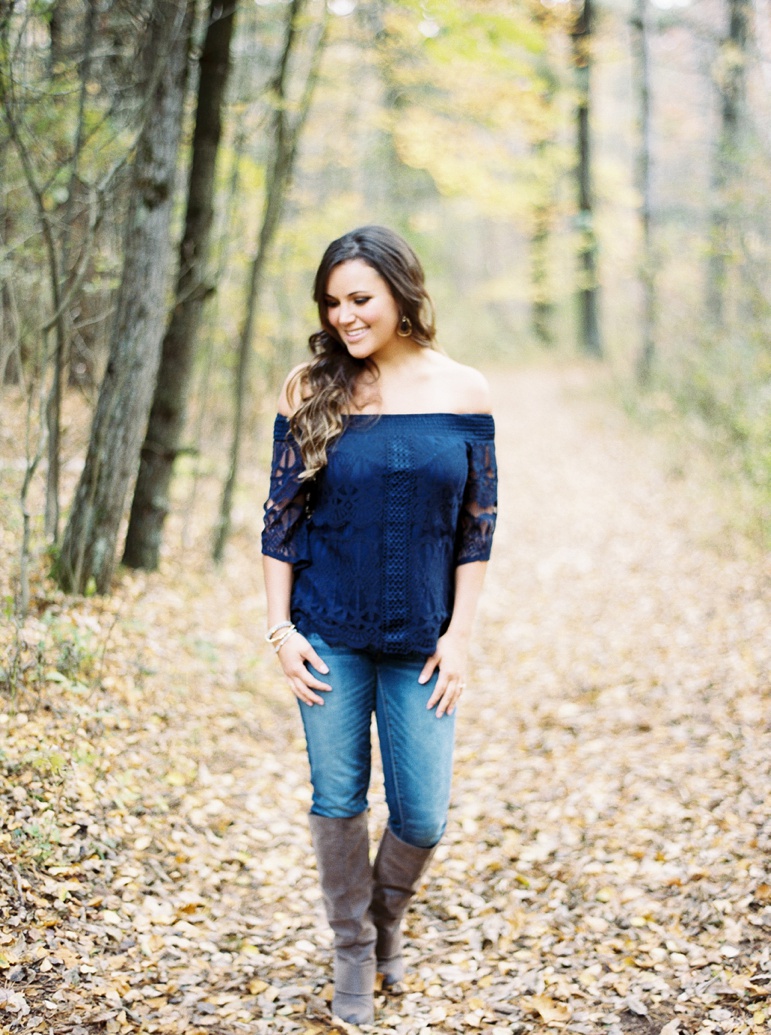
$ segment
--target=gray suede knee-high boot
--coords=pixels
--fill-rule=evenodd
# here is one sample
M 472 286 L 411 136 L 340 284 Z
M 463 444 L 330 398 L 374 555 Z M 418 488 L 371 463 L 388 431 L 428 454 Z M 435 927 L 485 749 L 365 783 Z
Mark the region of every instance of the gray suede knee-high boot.
M 334 933 L 335 958 L 333 1012 L 343 1020 L 359 1024 L 372 1023 L 374 1018 L 375 948 L 376 933 L 369 911 L 372 894 L 372 871 L 369 858 L 367 812 L 351 818 L 329 818 L 311 814 L 309 820 L 327 918 Z
M 371 912 L 377 931 L 376 953 L 377 968 L 383 975 L 383 983 L 386 988 L 403 980 L 404 972 L 401 937 L 401 921 L 408 904 L 416 891 L 421 877 L 435 850 L 435 846 L 427 849 L 410 845 L 398 838 L 390 829 L 386 828 L 374 862 Z

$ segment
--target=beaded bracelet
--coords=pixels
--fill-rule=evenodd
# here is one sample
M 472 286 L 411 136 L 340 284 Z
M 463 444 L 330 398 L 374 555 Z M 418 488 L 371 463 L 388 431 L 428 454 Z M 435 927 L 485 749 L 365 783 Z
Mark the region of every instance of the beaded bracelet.
M 282 647 L 293 634 L 297 631 L 293 624 L 284 634 L 281 638 L 276 641 L 271 642 L 275 642 L 274 653 L 278 653 Z
M 275 635 L 283 630 L 290 628 L 294 630 L 294 625 L 289 619 L 278 623 L 268 630 L 264 637 L 267 643 L 274 644 L 286 634 L 283 633 L 279 636 Z

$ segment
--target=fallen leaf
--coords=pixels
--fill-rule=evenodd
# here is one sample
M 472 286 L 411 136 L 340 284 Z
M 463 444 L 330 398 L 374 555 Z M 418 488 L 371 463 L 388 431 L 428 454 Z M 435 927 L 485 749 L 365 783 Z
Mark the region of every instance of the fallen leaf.
M 663 1026 L 660 1030 L 659 1035 L 680 1035 L 680 1023 L 678 1019 L 673 1019 Z
M 11 1013 L 17 1014 L 21 1017 L 27 1016 L 30 1012 L 30 1008 L 24 995 L 18 992 L 13 992 L 8 989 L 4 989 L 0 988 L 0 1008 Z
M 572 1010 L 568 1004 L 555 1001 L 551 997 L 543 995 L 537 995 L 522 998 L 522 1006 L 529 1011 L 539 1014 L 542 1019 L 548 1023 L 553 1022 L 560 1022 L 569 1020 L 572 1015 Z

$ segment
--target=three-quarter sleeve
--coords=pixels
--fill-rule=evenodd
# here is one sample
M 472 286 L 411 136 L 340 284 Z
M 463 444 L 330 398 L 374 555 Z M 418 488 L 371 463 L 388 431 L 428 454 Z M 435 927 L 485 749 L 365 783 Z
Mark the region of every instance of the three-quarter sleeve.
M 264 507 L 264 523 L 262 535 L 262 554 L 296 565 L 307 561 L 307 533 L 305 513 L 308 490 L 307 483 L 299 480 L 304 468 L 300 449 L 289 429 L 289 422 L 285 416 L 277 415 L 274 426 L 273 449 L 269 496 Z
M 497 512 L 497 470 L 494 441 L 491 437 L 482 440 L 472 441 L 468 446 L 468 476 L 459 521 L 456 565 L 477 561 L 489 560 Z

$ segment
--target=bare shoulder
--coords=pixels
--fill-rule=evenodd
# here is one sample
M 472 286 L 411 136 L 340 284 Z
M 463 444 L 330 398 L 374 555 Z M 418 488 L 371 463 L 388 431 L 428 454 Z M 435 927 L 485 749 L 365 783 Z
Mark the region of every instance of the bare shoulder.
M 441 369 L 451 412 L 462 413 L 490 413 L 492 404 L 489 384 L 486 377 L 477 369 L 463 364 L 442 355 Z
M 282 416 L 291 417 L 302 402 L 301 374 L 309 366 L 309 362 L 303 362 L 292 369 L 285 380 L 278 401 L 278 411 Z

